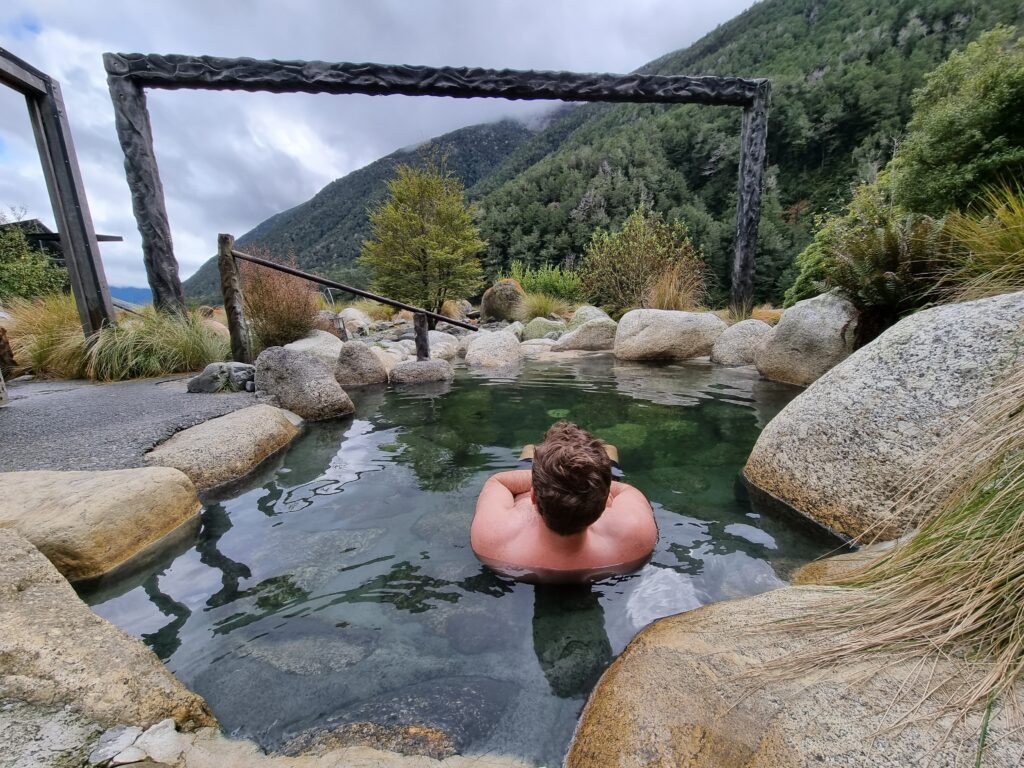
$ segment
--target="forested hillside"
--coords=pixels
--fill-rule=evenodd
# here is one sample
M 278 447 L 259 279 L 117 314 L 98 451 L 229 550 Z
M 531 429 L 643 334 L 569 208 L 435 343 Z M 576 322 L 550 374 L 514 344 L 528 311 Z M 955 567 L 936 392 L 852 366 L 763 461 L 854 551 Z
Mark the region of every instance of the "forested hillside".
M 257 243 L 282 256 L 294 253 L 301 267 L 345 281 L 365 282 L 352 262 L 358 257 L 363 240 L 370 236 L 366 209 L 376 204 L 386 195 L 386 183 L 393 175 L 398 164 L 419 164 L 421 148 L 400 150 L 351 173 L 329 184 L 310 200 L 266 220 L 237 240 L 238 248 Z M 446 134 L 428 142 L 446 153 L 448 167 L 468 187 L 490 174 L 499 163 L 531 136 L 531 131 L 520 123 L 506 120 L 496 123 L 473 126 Z M 183 284 L 188 299 L 208 303 L 220 303 L 219 279 L 215 259 L 211 259 Z
M 997 24 L 1019 25 L 1024 7 L 1016 0 L 765 0 L 686 49 L 671 53 L 640 69 L 649 73 L 760 76 L 773 80 L 768 146 L 769 169 L 757 259 L 754 300 L 778 302 L 793 279 L 793 259 L 809 241 L 815 214 L 843 206 L 855 181 L 869 178 L 889 159 L 911 115 L 910 94 L 949 53 Z M 733 244 L 740 110 L 697 106 L 665 107 L 596 104 L 561 108 L 546 128 L 532 136 L 514 123 L 468 128 L 437 140 L 450 145 L 457 136 L 490 135 L 492 148 L 471 159 L 468 174 L 455 151 L 452 165 L 479 206 L 480 235 L 489 242 L 484 261 L 491 275 L 516 258 L 531 264 L 576 262 L 596 227 L 617 227 L 640 202 L 688 225 L 708 264 L 712 300 L 720 301 L 728 289 Z M 352 275 L 350 266 L 366 234 L 366 208 L 379 200 L 395 164 L 411 157 L 397 153 L 329 185 L 310 201 L 263 223 L 239 242 L 259 241 L 283 253 L 293 249 L 303 265 L 340 276 Z M 211 263 L 185 283 L 190 297 L 216 298 L 216 283 Z M 479 139 L 464 142 L 468 153 L 476 152 Z

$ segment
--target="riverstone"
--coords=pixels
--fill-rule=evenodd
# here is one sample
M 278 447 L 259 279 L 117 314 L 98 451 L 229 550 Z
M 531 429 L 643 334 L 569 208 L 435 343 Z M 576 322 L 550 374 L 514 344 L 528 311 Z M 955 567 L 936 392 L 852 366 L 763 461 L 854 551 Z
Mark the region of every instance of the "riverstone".
M 784 312 L 782 317 L 772 332 L 755 351 L 755 364 L 762 375 L 773 380 L 805 386 L 811 384 L 827 371 L 848 357 L 854 349 L 859 313 L 850 301 L 834 291 L 798 302 Z
M 264 350 L 256 360 L 255 386 L 257 391 L 275 398 L 279 405 L 310 421 L 330 419 L 350 414 L 354 411 L 353 403 L 334 377 L 333 370 L 321 360 L 313 355 L 279 347 L 271 347 Z
M 564 332 L 567 326 L 565 322 L 561 320 L 554 320 L 544 317 L 536 317 L 529 322 L 523 329 L 521 337 L 523 341 L 546 337 L 550 332 Z
M 431 358 L 440 359 L 450 361 L 454 359 L 457 355 L 459 347 L 459 339 L 455 336 L 451 334 L 431 329 L 428 333 L 428 340 Z
M 194 519 L 201 508 L 194 484 L 184 473 L 168 466 L 105 471 L 32 471 L 0 473 L 0 529 L 12 528 L 30 541 L 71 581 L 93 578 L 108 572 L 157 542 L 180 526 Z
M 711 354 L 711 361 L 721 365 L 734 366 L 753 365 L 756 349 L 772 334 L 772 327 L 763 321 L 755 319 L 748 319 L 731 325 L 718 337 L 713 346 Z
M 558 338 L 551 350 L 556 351 L 581 350 L 588 351 L 613 350 L 617 327 L 617 323 L 606 316 L 586 321 Z
M 605 311 L 599 308 L 591 305 L 582 305 L 575 310 L 569 321 L 567 329 L 571 331 L 590 321 L 605 319 L 611 319 Z
M 911 530 L 913 512 L 899 520 L 889 515 L 889 507 L 910 475 L 938 445 L 949 439 L 975 402 L 1022 360 L 1021 325 L 1024 320 L 1024 291 L 965 303 L 940 306 L 907 317 L 824 375 L 788 404 L 761 432 L 743 472 L 752 484 L 821 524 L 851 538 L 871 530 L 871 535 L 887 540 Z
M 362 341 L 353 340 L 343 343 L 334 367 L 334 377 L 342 387 L 361 387 L 387 383 L 388 377 L 388 371 L 383 361 Z
M 268 457 L 289 443 L 300 432 L 281 409 L 265 404 L 258 404 L 215 418 L 179 432 L 146 454 L 145 463 L 149 466 L 173 467 L 185 473 L 200 491 L 245 476 Z
M 109 761 L 133 745 L 137 738 L 143 733 L 143 729 L 137 726 L 118 726 L 103 732 L 89 756 L 89 762 L 94 764 Z
M 521 310 L 524 292 L 519 283 L 513 280 L 504 279 L 498 281 L 484 292 L 481 302 L 481 319 L 485 321 L 490 320 L 497 320 L 514 321 L 519 315 Z
M 727 327 L 725 322 L 712 313 L 649 309 L 637 309 L 626 313 L 618 323 L 614 343 L 614 353 L 617 358 L 627 360 L 686 359 L 710 355 L 714 343 Z
M 349 336 L 369 335 L 373 322 L 369 315 L 355 307 L 345 307 L 338 315 L 339 319 L 342 321 Z
M 322 330 L 313 330 L 306 337 L 284 345 L 285 349 L 295 352 L 300 352 L 310 354 L 318 358 L 332 369 L 342 348 L 343 342 L 337 336 Z
M 505 331 L 501 331 L 474 338 L 467 348 L 466 362 L 470 367 L 493 368 L 504 368 L 516 365 L 524 358 L 519 341 L 514 334 Z
M 71 586 L 35 547 L 13 530 L 0 527 L 0 663 L 0 700 L 13 699 L 40 706 L 66 705 L 86 719 L 108 729 L 123 724 L 146 726 L 169 717 L 184 727 L 215 725 L 215 721 L 203 699 L 185 688 L 141 641 L 129 636 L 93 612 L 78 598 Z
M 513 334 L 521 341 L 525 339 L 524 334 L 524 324 L 520 321 L 515 321 L 507 326 L 504 330 Z
M 393 368 L 399 363 L 408 360 L 409 356 L 404 349 L 393 346 L 382 347 L 382 346 L 375 345 L 370 347 L 370 351 L 374 354 L 384 367 L 386 372 L 389 376 Z
M 410 360 L 396 364 L 392 369 L 390 377 L 392 383 L 398 385 L 406 385 L 442 381 L 451 381 L 454 377 L 454 372 L 450 363 L 442 359 L 429 359 L 424 361 Z
M 846 590 L 791 586 L 752 597 L 716 603 L 658 621 L 640 633 L 604 674 L 586 704 L 566 761 L 567 768 L 646 768 L 651 766 L 795 768 L 825 765 L 851 768 L 916 766 L 927 756 L 933 766 L 972 765 L 983 711 L 976 711 L 964 722 L 940 711 L 939 705 L 957 685 L 977 681 L 990 669 L 981 661 L 972 665 L 971 678 L 938 683 L 957 670 L 943 660 L 923 671 L 913 662 L 883 664 L 871 661 L 758 677 L 767 663 L 786 659 L 820 645 L 821 639 L 799 629 L 780 627 L 779 622 L 804 617 L 809 610 L 840 611 L 844 604 Z M 1005 705 L 992 708 L 984 765 L 999 768 L 1016 766 L 1024 748 L 1024 738 Z M 899 729 L 890 727 L 899 715 L 910 714 L 932 684 L 939 688 Z M 1024 692 L 1016 692 L 1016 707 L 1024 705 Z

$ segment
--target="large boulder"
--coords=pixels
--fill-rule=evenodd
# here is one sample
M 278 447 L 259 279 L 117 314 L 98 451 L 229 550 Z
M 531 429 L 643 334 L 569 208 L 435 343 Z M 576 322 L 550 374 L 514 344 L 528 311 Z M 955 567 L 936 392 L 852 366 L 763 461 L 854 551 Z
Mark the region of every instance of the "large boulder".
M 301 352 L 313 355 L 325 363 L 328 367 L 333 368 L 344 343 L 336 336 L 323 330 L 313 330 L 308 336 L 291 343 L 284 345 L 285 349 L 295 352 Z
M 1021 325 L 1024 320 L 1024 292 L 933 308 L 906 318 L 815 381 L 763 429 L 743 471 L 754 486 L 781 500 L 812 519 L 844 535 L 854 538 L 870 529 L 873 537 L 892 538 L 908 530 L 912 521 L 889 518 L 889 507 L 908 475 L 937 445 L 948 439 L 974 402 L 1021 360 Z
M 499 320 L 514 321 L 518 316 L 521 310 L 524 292 L 517 281 L 505 279 L 497 282 L 483 293 L 481 304 L 481 320 Z
M 445 332 L 434 330 L 428 331 L 428 340 L 431 357 L 450 361 L 456 357 L 459 349 L 459 338 L 451 334 Z
M 40 549 L 69 580 L 83 580 L 101 576 L 153 545 L 180 526 L 195 519 L 200 508 L 195 486 L 184 473 L 168 466 L 104 471 L 35 471 L 0 473 L 0 528 L 12 528 Z
M 255 373 L 255 367 L 249 364 L 234 362 L 215 362 L 207 365 L 201 373 L 188 381 L 187 391 L 191 393 L 245 392 L 247 382 L 253 381 Z
M 273 397 L 282 407 L 292 411 L 305 419 L 313 421 L 334 418 L 350 414 L 354 411 L 354 404 L 336 380 L 332 370 L 320 359 L 307 353 L 297 352 L 280 347 L 269 347 L 260 354 L 256 361 L 255 387 L 257 391 Z
M 345 307 L 337 316 L 342 322 L 349 336 L 365 335 L 369 334 L 373 325 L 373 321 L 368 314 L 355 307 Z
M 731 325 L 718 337 L 713 346 L 711 354 L 711 361 L 718 364 L 730 366 L 740 366 L 753 364 L 757 349 L 772 334 L 772 327 L 763 321 L 755 319 L 749 319 Z
M 560 336 L 555 342 L 551 349 L 555 351 L 582 350 L 588 351 L 611 350 L 614 346 L 617 324 L 610 317 L 604 316 L 589 320 L 579 325 L 574 329 Z
M 466 364 L 472 367 L 493 368 L 504 368 L 516 365 L 523 360 L 523 355 L 519 341 L 514 334 L 503 331 L 475 337 L 468 346 L 466 354 Z
M 914 660 L 882 664 L 876 660 L 760 676 L 767 663 L 787 660 L 822 641 L 804 630 L 780 627 L 779 621 L 804 619 L 809 611 L 841 611 L 846 591 L 794 586 L 743 599 L 720 602 L 658 621 L 641 632 L 603 675 L 583 711 L 566 763 L 567 768 L 721 768 L 739 766 L 766 768 L 810 768 L 824 765 L 857 768 L 918 765 L 971 766 L 984 712 L 976 711 L 963 722 L 942 708 L 957 686 L 980 680 L 992 667 L 980 661 L 972 665 L 965 680 L 953 661 L 937 661 L 923 672 Z M 1015 701 L 992 707 L 984 764 L 996 768 L 1016 766 L 1024 748 L 1024 735 L 1015 726 L 1014 712 L 1024 703 L 1024 692 L 1016 690 Z M 891 726 L 901 715 L 909 715 L 898 729 Z
M 384 363 L 372 350 L 368 345 L 361 341 L 354 340 L 343 343 L 334 367 L 334 377 L 342 387 L 359 387 L 386 384 L 388 379 L 388 372 Z
M 853 352 L 858 322 L 858 312 L 851 302 L 835 291 L 796 303 L 785 312 L 773 331 L 756 350 L 754 361 L 760 373 L 768 379 L 800 385 L 809 385 L 834 366 L 844 360 Z
M 523 329 L 521 339 L 525 341 L 546 337 L 550 332 L 564 332 L 567 327 L 566 323 L 561 320 L 554 320 L 544 317 L 538 317 L 529 321 Z
M 123 724 L 146 726 L 170 717 L 186 728 L 215 725 L 215 720 L 204 701 L 181 684 L 148 648 L 91 611 L 78 597 L 70 585 L 34 546 L 13 530 L 0 528 L 0 651 L 0 700 L 17 699 L 31 704 L 68 707 L 93 722 L 108 727 Z
M 712 313 L 649 309 L 637 309 L 626 313 L 618 323 L 614 343 L 615 357 L 626 360 L 685 359 L 709 355 L 716 340 L 727 327 L 725 322 Z
M 264 404 L 247 407 L 202 423 L 177 433 L 145 455 L 146 465 L 172 467 L 185 473 L 200 491 L 244 476 L 271 455 L 286 445 L 297 435 L 299 430 L 280 409 Z
M 567 330 L 573 330 L 590 321 L 602 319 L 611 319 L 603 309 L 590 305 L 580 305 L 574 312 L 568 323 Z
M 442 359 L 430 359 L 422 361 L 410 360 L 399 363 L 393 367 L 390 374 L 391 382 L 396 385 L 408 385 L 442 381 L 450 381 L 454 376 L 454 372 L 450 363 Z
M 384 346 L 374 345 L 370 347 L 371 353 L 381 362 L 389 376 L 392 370 L 398 363 L 403 362 L 409 359 L 408 353 L 400 347 L 394 346 Z

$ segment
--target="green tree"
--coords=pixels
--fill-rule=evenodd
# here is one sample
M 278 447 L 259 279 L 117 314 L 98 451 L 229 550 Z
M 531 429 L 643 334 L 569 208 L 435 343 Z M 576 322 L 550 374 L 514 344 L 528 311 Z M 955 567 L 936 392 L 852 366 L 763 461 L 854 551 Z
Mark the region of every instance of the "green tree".
M 0 213 L 0 300 L 17 297 L 32 298 L 42 295 L 64 291 L 68 286 L 68 275 L 65 269 L 53 264 L 46 253 L 31 248 L 22 229 L 15 225 L 16 216 Z
M 482 266 L 477 256 L 487 245 L 479 236 L 472 217 L 472 209 L 466 204 L 462 182 L 447 170 L 442 159 L 434 158 L 419 168 L 404 165 L 397 168 L 397 176 L 388 182 L 389 198 L 368 213 L 373 236 L 364 242 L 359 261 L 373 270 L 373 288 L 384 295 L 439 313 L 446 300 L 466 297 L 478 291 L 483 285 Z
M 924 86 L 915 93 L 913 116 L 908 127 L 908 134 L 891 164 L 896 202 L 907 210 L 939 216 L 952 208 L 963 208 L 977 199 L 986 187 L 1021 176 L 1024 172 L 1024 121 L 1019 107 L 1024 100 L 1024 44 L 1012 27 L 998 26 L 961 51 L 957 51 L 928 75 Z

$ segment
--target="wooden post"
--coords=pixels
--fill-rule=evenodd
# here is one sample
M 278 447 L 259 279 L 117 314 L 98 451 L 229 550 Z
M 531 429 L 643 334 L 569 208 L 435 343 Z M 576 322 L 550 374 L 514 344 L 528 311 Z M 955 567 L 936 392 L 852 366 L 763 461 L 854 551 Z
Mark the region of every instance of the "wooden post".
M 759 93 L 752 103 L 744 108 L 741 132 L 741 155 L 739 172 L 735 251 L 731 282 L 730 308 L 734 318 L 743 319 L 750 316 L 753 304 L 753 289 L 755 260 L 766 154 L 768 104 L 770 85 L 766 80 L 759 88 Z
M 229 234 L 218 234 L 218 263 L 224 307 L 230 335 L 232 356 L 235 361 L 249 364 L 253 362 L 251 353 L 249 332 L 243 311 L 243 298 L 238 270 L 232 253 L 234 238 Z
M 426 315 L 421 313 L 414 314 L 414 326 L 417 361 L 423 361 L 430 358 L 428 328 L 428 319 Z

